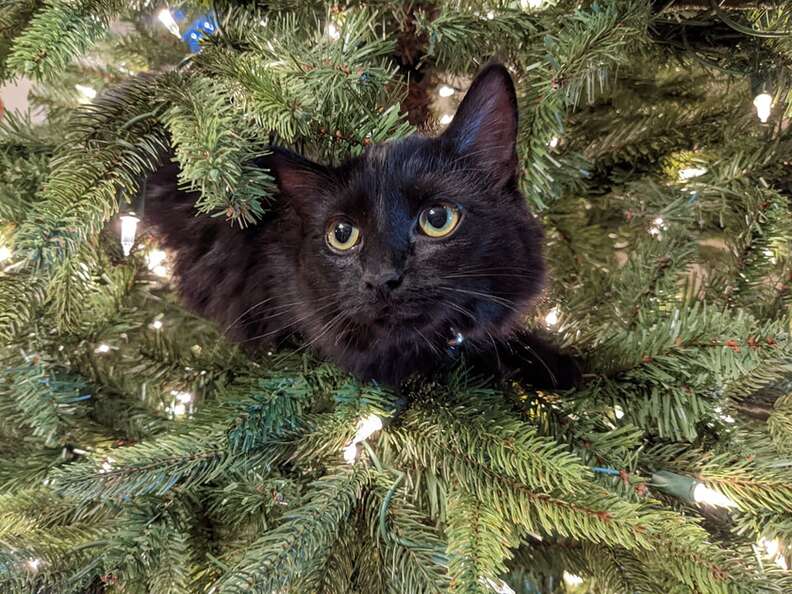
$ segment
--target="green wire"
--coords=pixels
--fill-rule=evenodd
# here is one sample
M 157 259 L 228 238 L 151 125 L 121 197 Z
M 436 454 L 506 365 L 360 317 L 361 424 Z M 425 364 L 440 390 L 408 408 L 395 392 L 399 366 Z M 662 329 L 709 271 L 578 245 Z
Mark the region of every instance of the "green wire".
M 721 21 L 728 26 L 738 32 L 751 36 L 763 38 L 780 38 L 792 35 L 792 31 L 787 32 L 781 31 L 758 31 L 749 27 L 746 27 L 736 22 L 725 12 L 721 9 L 715 0 L 710 0 L 710 4 Z

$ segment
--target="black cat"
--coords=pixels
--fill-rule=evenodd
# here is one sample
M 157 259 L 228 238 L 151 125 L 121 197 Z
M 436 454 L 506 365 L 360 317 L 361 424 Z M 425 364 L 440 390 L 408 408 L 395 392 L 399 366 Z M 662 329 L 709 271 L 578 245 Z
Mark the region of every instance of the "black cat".
M 361 378 L 396 385 L 413 373 L 431 373 L 461 354 L 473 366 L 543 387 L 568 388 L 576 382 L 579 373 L 572 360 L 521 329 L 521 320 L 542 290 L 545 272 L 542 250 L 543 232 L 517 188 L 517 110 L 514 86 L 507 70 L 496 63 L 479 72 L 448 129 L 436 139 L 418 135 L 369 147 L 363 154 L 335 168 L 325 167 L 278 148 L 258 162 L 274 174 L 280 191 L 276 207 L 259 224 L 240 230 L 217 218 L 194 215 L 195 194 L 178 190 L 176 164 L 165 165 L 147 183 L 146 217 L 166 247 L 176 250 L 175 273 L 183 300 L 195 312 L 217 321 L 231 338 L 250 347 L 270 346 L 293 334 L 316 352 Z

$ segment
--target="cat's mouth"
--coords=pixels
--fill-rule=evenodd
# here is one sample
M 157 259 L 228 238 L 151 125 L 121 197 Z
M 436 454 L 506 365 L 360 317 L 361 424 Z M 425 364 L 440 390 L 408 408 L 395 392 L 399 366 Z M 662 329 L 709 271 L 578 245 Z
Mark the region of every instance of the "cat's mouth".
M 392 332 L 399 330 L 405 330 L 425 325 L 428 319 L 427 311 L 416 308 L 410 307 L 404 304 L 385 304 L 368 313 L 367 325 L 378 333 Z
M 393 315 L 393 311 L 386 311 L 376 315 L 371 319 L 371 325 L 378 328 L 384 328 L 384 329 L 415 325 L 425 319 L 425 314 L 419 313 L 412 314 L 412 315 L 402 312 L 397 316 Z

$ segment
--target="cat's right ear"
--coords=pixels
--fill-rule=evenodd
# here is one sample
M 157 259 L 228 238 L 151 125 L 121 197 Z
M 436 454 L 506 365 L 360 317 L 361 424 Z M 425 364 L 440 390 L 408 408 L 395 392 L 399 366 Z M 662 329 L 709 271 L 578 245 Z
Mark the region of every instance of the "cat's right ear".
M 263 157 L 259 162 L 261 166 L 269 170 L 274 178 L 280 192 L 295 208 L 301 215 L 307 212 L 310 207 L 315 204 L 318 195 L 327 187 L 330 180 L 330 173 L 328 169 L 285 149 L 277 147 L 271 147 L 271 153 Z
M 453 146 L 457 153 L 473 158 L 481 171 L 492 177 L 496 183 L 502 183 L 515 177 L 517 170 L 517 158 L 516 145 L 518 129 L 517 99 L 514 84 L 508 70 L 501 64 L 493 63 L 481 70 L 471 85 L 446 131 L 440 137 Z

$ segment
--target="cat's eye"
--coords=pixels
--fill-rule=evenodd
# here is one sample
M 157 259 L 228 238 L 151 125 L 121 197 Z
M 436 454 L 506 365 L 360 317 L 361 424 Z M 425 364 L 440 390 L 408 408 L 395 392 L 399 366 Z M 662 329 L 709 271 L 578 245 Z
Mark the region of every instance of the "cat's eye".
M 461 217 L 459 209 L 452 205 L 446 204 L 439 204 L 430 207 L 422 211 L 419 216 L 419 225 L 424 234 L 433 238 L 440 238 L 450 235 L 457 227 Z
M 329 224 L 326 235 L 326 240 L 329 246 L 334 250 L 338 252 L 345 252 L 350 250 L 358 244 L 360 239 L 360 232 L 358 228 L 350 222 L 341 220 L 336 220 Z

